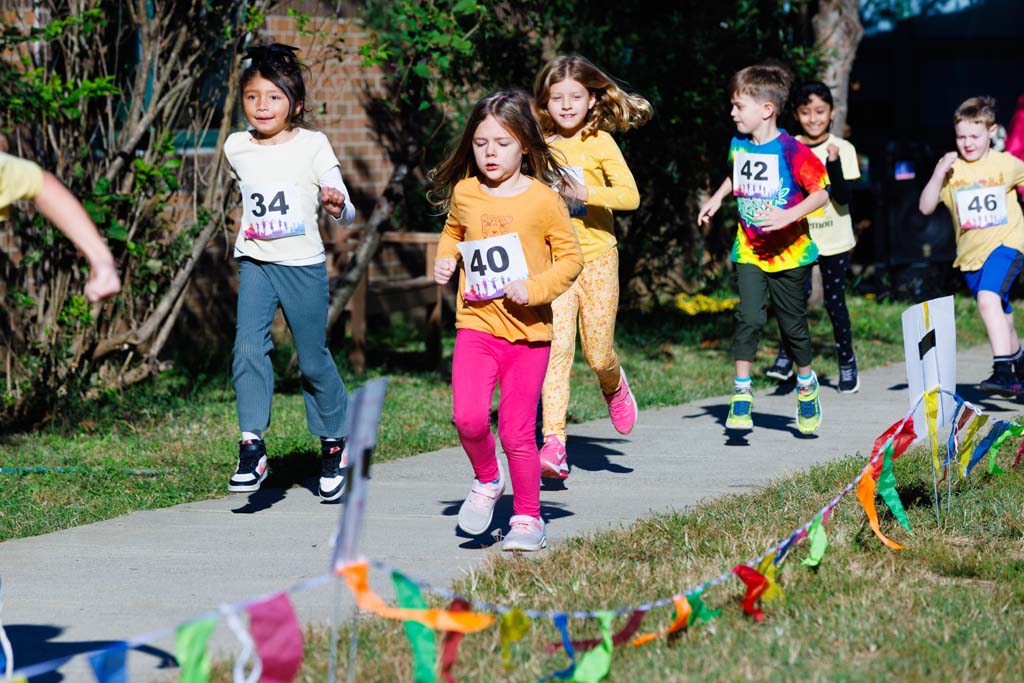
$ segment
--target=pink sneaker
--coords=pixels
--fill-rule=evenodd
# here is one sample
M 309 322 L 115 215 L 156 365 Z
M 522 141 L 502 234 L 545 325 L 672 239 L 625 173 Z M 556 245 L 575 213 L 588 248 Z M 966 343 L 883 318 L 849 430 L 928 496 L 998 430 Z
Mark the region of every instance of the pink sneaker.
M 622 434 L 629 434 L 632 430 L 636 423 L 638 415 L 635 399 L 630 388 L 624 370 L 620 367 L 621 381 L 619 389 L 612 394 L 603 394 L 608 405 L 610 418 L 616 430 Z
M 499 465 L 499 478 L 497 482 L 491 482 L 483 483 L 478 480 L 474 479 L 469 493 L 462 504 L 458 513 L 458 526 L 467 533 L 474 535 L 481 535 L 489 529 L 496 504 L 503 494 L 505 489 L 505 479 Z
M 510 531 L 505 535 L 502 547 L 502 551 L 537 551 L 546 547 L 546 532 L 543 520 L 526 515 L 514 515 L 510 520 Z
M 557 435 L 550 435 L 545 438 L 544 443 L 539 453 L 542 478 L 557 479 L 565 480 L 569 475 L 569 468 L 567 462 L 567 454 L 565 444 Z

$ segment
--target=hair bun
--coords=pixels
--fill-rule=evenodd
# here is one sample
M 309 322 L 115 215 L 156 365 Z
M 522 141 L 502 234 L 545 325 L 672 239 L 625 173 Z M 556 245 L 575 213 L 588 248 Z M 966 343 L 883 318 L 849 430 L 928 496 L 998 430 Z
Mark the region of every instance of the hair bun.
M 279 43 L 273 43 L 268 45 L 258 45 L 246 47 L 245 52 L 246 56 L 254 60 L 261 60 L 273 57 L 285 56 L 292 57 L 296 57 L 295 53 L 299 51 L 299 48 Z

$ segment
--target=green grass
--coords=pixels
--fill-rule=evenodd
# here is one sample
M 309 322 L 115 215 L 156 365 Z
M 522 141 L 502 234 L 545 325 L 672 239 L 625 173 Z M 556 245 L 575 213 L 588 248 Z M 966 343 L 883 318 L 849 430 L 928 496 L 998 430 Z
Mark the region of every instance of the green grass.
M 817 571 L 801 566 L 807 544 L 795 546 L 780 567 L 777 578 L 788 599 L 762 606 L 768 619 L 757 625 L 740 610 L 743 585 L 736 579 L 705 591 L 707 606 L 723 611 L 710 625 L 696 625 L 676 637 L 659 639 L 642 648 L 616 648 L 609 681 L 847 681 L 851 682 L 1016 681 L 1024 679 L 1020 648 L 1024 619 L 1024 467 L 993 478 L 978 467 L 972 479 L 954 489 L 949 513 L 938 524 L 933 513 L 930 455 L 918 447 L 896 462 L 898 488 L 907 510 L 914 535 L 901 530 L 878 499 L 884 533 L 907 546 L 902 552 L 885 548 L 873 535 L 853 494 L 843 499 L 825 527 L 831 545 Z M 458 582 L 454 589 L 467 597 L 531 610 L 595 610 L 628 607 L 686 590 L 755 557 L 809 519 L 864 466 L 864 458 L 848 458 L 775 482 L 753 493 L 726 497 L 684 513 L 652 516 L 627 528 L 571 540 L 534 557 L 498 558 Z M 497 626 L 465 638 L 454 674 L 459 681 L 535 681 L 568 664 L 564 653 L 544 654 L 544 644 L 560 639 L 550 621 L 534 621 L 527 637 L 512 648 L 512 671 L 502 670 Z M 357 680 L 411 681 L 411 657 L 400 623 L 369 617 L 361 621 Z M 307 636 L 307 662 L 298 681 L 323 681 L 329 642 L 324 629 L 311 629 Z M 673 611 L 665 606 L 648 614 L 640 632 L 660 631 L 672 622 Z M 569 620 L 573 638 L 598 637 L 596 620 Z M 1009 443 L 1000 451 L 1003 464 L 1014 456 Z M 342 632 L 340 651 L 345 660 L 348 634 Z
M 227 374 L 193 377 L 173 372 L 95 404 L 68 406 L 36 431 L 5 436 L 0 444 L 0 468 L 65 467 L 96 468 L 91 472 L 0 474 L 0 540 L 35 535 L 133 512 L 225 495 L 226 481 L 235 464 L 237 431 L 233 394 Z M 730 392 L 733 369 L 729 349 L 734 324 L 730 313 L 689 317 L 675 310 L 620 315 L 616 344 L 639 404 L 646 408 L 675 404 Z M 370 354 L 376 369 L 356 379 L 343 367 L 342 374 L 352 390 L 371 377 L 389 374 L 391 378 L 376 455 L 377 460 L 389 460 L 459 444 L 451 420 L 451 392 L 447 373 L 403 370 L 402 361 L 415 335 L 400 326 L 377 336 Z M 275 398 L 273 420 L 267 436 L 274 485 L 293 485 L 317 471 L 318 444 L 306 429 L 302 397 L 293 378 L 285 378 Z M 903 358 L 900 316 L 907 304 L 878 302 L 855 296 L 849 299 L 860 366 L 865 369 Z M 573 369 L 569 422 L 582 422 L 608 415 L 593 373 L 578 352 Z M 818 374 L 836 376 L 829 321 L 821 309 L 810 313 Z M 965 347 L 985 342 L 985 333 L 971 301 L 957 299 L 958 344 Z M 773 321 L 766 328 L 757 374 L 772 361 L 775 352 L 768 341 L 777 338 Z M 160 473 L 151 477 L 123 473 L 118 469 L 153 469 Z M 446 360 L 449 364 L 452 338 L 448 336 Z M 767 381 L 756 377 L 754 385 L 767 386 Z

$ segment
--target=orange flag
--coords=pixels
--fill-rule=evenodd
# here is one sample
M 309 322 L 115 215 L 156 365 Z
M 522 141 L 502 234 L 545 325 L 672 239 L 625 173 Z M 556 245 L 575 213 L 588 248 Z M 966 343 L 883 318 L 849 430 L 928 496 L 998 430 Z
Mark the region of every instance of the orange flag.
M 685 595 L 672 596 L 676 609 L 676 616 L 674 621 L 670 627 L 660 632 L 646 634 L 639 636 L 632 641 L 633 647 L 638 647 L 658 638 L 679 631 L 687 626 L 692 610 L 690 604 Z
M 364 561 L 341 566 L 337 571 L 344 577 L 360 608 L 385 618 L 417 622 L 437 630 L 462 633 L 476 632 L 486 628 L 494 622 L 495 618 L 491 615 L 460 611 L 456 612 L 436 609 L 415 609 L 390 607 L 369 587 L 367 574 L 368 564 Z
M 875 505 L 875 481 L 866 470 L 858 485 L 856 494 L 868 517 L 870 526 L 873 531 L 884 544 L 893 549 L 903 549 L 904 546 L 898 544 L 888 538 L 881 532 Z

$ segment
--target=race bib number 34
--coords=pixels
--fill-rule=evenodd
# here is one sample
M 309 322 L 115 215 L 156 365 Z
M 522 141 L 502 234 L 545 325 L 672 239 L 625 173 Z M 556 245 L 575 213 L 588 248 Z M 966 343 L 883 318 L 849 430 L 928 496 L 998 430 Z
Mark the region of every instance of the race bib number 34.
M 246 239 L 261 239 L 265 240 L 304 235 L 307 229 L 302 218 L 298 188 L 293 184 L 242 184 L 241 189 L 243 196 L 243 234 Z
M 1008 217 L 1006 203 L 1006 188 L 1001 186 L 988 187 L 957 191 L 955 195 L 957 208 L 961 226 L 963 230 L 988 228 L 1008 224 Z
M 479 240 L 461 242 L 458 247 L 463 259 L 466 276 L 463 296 L 466 301 L 479 301 L 493 299 L 504 296 L 504 287 L 510 282 L 527 279 L 529 274 L 524 253 L 517 232 Z
M 760 154 L 737 151 L 733 158 L 733 179 L 734 195 L 739 197 L 762 198 L 774 198 L 781 186 L 778 155 L 769 154 Z

